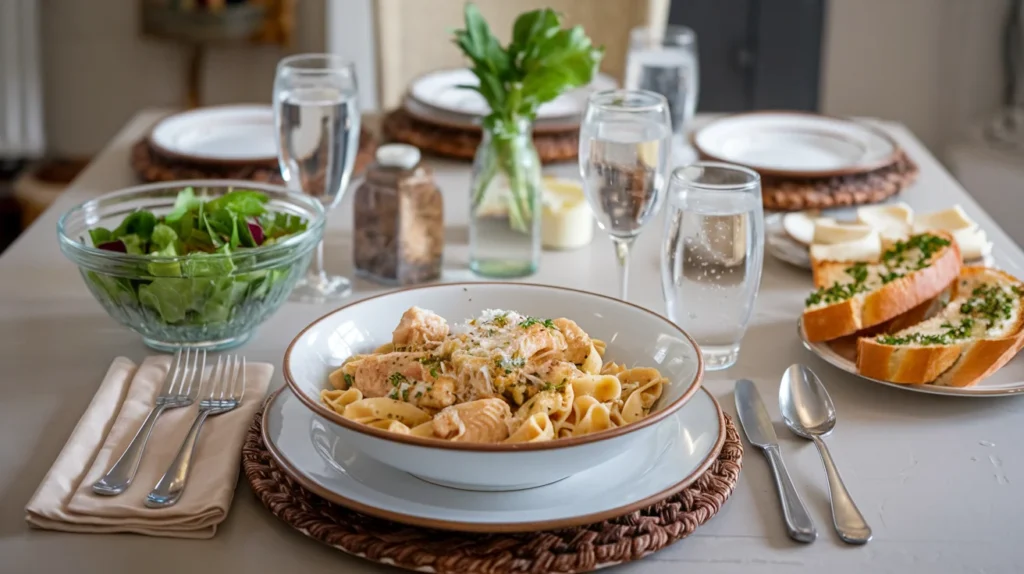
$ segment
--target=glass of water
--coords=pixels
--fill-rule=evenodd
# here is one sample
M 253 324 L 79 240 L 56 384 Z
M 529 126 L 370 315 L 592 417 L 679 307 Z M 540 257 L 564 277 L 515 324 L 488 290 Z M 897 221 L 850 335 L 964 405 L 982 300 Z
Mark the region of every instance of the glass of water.
M 696 33 L 688 27 L 668 25 L 660 39 L 653 38 L 649 27 L 634 28 L 630 35 L 630 45 L 626 64 L 625 85 L 626 89 L 645 89 L 659 93 L 666 97 L 669 105 L 674 139 L 674 154 L 679 155 L 686 147 L 685 133 L 695 113 L 699 92 L 699 66 Z
M 590 95 L 580 130 L 579 164 L 585 192 L 599 227 L 609 234 L 614 245 L 620 273 L 620 298 L 627 300 L 629 250 L 646 223 L 659 211 L 663 197 L 671 143 L 671 130 L 667 100 L 659 94 L 642 90 L 608 90 Z
M 274 112 L 279 162 L 283 178 L 291 190 L 316 197 L 329 211 L 341 200 L 348 186 L 357 154 L 360 129 L 360 113 L 357 101 L 357 83 L 353 64 L 333 54 L 301 54 L 282 59 L 277 67 L 273 93 Z M 293 290 L 292 297 L 296 300 L 319 303 L 341 299 L 351 294 L 351 282 L 345 277 L 328 275 L 324 268 L 324 251 L 322 241 L 316 251 L 314 261 L 307 275 Z
M 762 273 L 764 241 L 764 226 L 760 179 L 756 172 L 739 166 L 715 162 L 699 162 L 675 170 L 671 176 L 662 257 L 662 285 L 668 316 L 694 338 L 702 349 L 706 370 L 717 370 L 731 367 L 737 360 L 741 343 L 751 316 Z

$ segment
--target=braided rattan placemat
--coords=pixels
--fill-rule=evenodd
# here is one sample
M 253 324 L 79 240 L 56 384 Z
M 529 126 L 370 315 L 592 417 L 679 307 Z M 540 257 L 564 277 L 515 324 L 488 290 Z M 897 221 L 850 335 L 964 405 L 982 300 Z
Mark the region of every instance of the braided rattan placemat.
M 714 516 L 733 492 L 741 469 L 743 449 L 734 423 L 726 415 L 726 437 L 721 453 L 705 474 L 681 492 L 655 505 L 614 519 L 581 527 L 539 532 L 511 534 L 478 534 L 434 530 L 410 526 L 368 516 L 328 502 L 304 489 L 279 468 L 263 444 L 261 424 L 262 410 L 254 418 L 243 447 L 243 471 L 257 497 L 276 516 L 303 534 L 347 553 L 373 561 L 412 570 L 442 574 L 504 574 L 579 573 L 640 559 L 687 536 Z
M 822 178 L 796 179 L 762 176 L 762 193 L 764 208 L 768 210 L 791 211 L 810 209 L 820 209 L 876 203 L 884 200 L 900 192 L 914 182 L 918 175 L 918 166 L 902 151 L 897 160 L 889 166 L 863 174 Z
M 447 157 L 469 160 L 473 159 L 482 136 L 480 130 L 467 130 L 429 123 L 413 117 L 401 108 L 388 112 L 382 123 L 383 133 L 388 139 L 416 146 L 425 152 Z M 578 129 L 573 129 L 565 132 L 545 133 L 535 133 L 533 137 L 540 161 L 544 163 L 576 160 L 579 144 Z
M 277 184 L 283 183 L 277 162 L 255 162 L 251 164 L 239 165 L 193 164 L 163 156 L 149 145 L 145 137 L 133 145 L 130 158 L 131 167 L 138 177 L 145 182 L 157 182 L 193 179 L 236 179 Z M 369 131 L 363 130 L 360 135 L 359 149 L 353 174 L 360 174 L 366 168 L 373 158 L 377 145 L 376 141 Z

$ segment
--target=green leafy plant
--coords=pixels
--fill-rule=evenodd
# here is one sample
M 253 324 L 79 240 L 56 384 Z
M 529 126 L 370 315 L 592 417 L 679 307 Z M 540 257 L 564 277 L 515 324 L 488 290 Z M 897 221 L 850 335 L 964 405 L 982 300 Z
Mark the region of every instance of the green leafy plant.
M 529 174 L 523 173 L 523 166 L 531 162 L 522 154 L 534 152 L 532 146 L 527 150 L 515 141 L 523 134 L 523 124 L 534 121 L 539 107 L 567 91 L 590 83 L 603 56 L 603 48 L 595 47 L 581 27 L 563 28 L 561 16 L 549 8 L 522 13 L 514 22 L 510 44 L 504 48 L 494 35 L 477 7 L 468 2 L 464 9 L 465 28 L 454 31 L 454 42 L 471 62 L 471 69 L 479 81 L 478 85 L 462 87 L 476 91 L 488 102 L 491 112 L 484 120 L 484 126 L 491 134 L 498 165 L 478 180 L 473 191 L 474 207 L 478 204 L 499 168 L 508 175 L 510 190 L 510 221 L 513 227 L 525 231 L 531 214 L 530 183 Z

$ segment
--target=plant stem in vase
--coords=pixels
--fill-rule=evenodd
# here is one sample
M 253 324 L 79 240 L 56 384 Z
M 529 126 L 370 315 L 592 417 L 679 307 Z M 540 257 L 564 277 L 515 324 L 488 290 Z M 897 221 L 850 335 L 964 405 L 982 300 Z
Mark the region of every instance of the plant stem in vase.
M 516 134 L 495 134 L 487 129 L 475 157 L 471 187 L 472 197 L 470 220 L 470 265 L 472 270 L 481 275 L 495 277 L 514 277 L 530 275 L 536 271 L 540 254 L 540 218 L 537 211 L 540 204 L 541 184 L 540 163 L 532 141 L 530 124 L 523 119 Z
M 532 125 L 540 105 L 556 98 L 565 91 L 589 84 L 603 55 L 603 49 L 593 47 L 590 40 L 579 26 L 563 30 L 560 16 L 549 8 L 521 14 L 514 23 L 511 43 L 503 48 L 474 4 L 465 6 L 465 29 L 455 31 L 454 41 L 470 61 L 478 83 L 461 87 L 476 91 L 487 101 L 491 111 L 483 120 L 483 138 L 475 156 L 471 187 L 470 240 L 470 268 L 480 275 L 496 277 L 516 277 L 535 273 L 539 264 L 541 233 L 539 213 L 541 186 L 540 164 L 532 139 Z

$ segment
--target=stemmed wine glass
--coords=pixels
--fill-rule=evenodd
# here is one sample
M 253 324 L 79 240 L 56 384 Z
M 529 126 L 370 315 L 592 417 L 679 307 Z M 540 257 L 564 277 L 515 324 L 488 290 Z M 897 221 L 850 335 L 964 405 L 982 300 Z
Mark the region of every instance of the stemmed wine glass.
M 614 245 L 620 272 L 620 298 L 627 300 L 629 254 L 630 248 L 646 223 L 658 212 L 663 198 L 671 146 L 672 128 L 668 102 L 664 96 L 648 90 L 610 90 L 594 93 L 589 97 L 580 132 L 579 166 L 586 194 L 599 227 L 608 233 Z
M 348 186 L 357 154 L 360 129 L 360 113 L 357 101 L 357 82 L 353 64 L 334 54 L 301 54 L 284 58 L 277 66 L 273 95 L 278 153 L 282 176 L 291 190 L 316 197 L 329 211 L 341 200 Z M 292 294 L 293 299 L 317 303 L 338 300 L 351 294 L 351 282 L 345 277 L 328 275 L 324 268 L 323 241 L 317 247 L 314 261 L 306 277 L 297 284 Z

